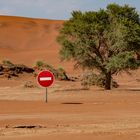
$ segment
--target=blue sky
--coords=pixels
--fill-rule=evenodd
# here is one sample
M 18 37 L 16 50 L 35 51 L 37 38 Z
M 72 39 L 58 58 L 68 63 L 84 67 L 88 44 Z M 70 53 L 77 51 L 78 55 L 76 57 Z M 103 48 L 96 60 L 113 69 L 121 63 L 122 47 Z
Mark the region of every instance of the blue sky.
M 31 17 L 38 18 L 57 19 L 68 19 L 70 16 L 72 11 L 75 10 L 87 11 L 92 10 L 97 10 L 101 8 L 105 8 L 107 4 L 112 3 L 116 3 L 121 5 L 126 4 L 128 4 L 133 7 L 136 7 L 136 9 L 140 14 L 140 0 L 0 0 L 0 15 L 7 15 Z

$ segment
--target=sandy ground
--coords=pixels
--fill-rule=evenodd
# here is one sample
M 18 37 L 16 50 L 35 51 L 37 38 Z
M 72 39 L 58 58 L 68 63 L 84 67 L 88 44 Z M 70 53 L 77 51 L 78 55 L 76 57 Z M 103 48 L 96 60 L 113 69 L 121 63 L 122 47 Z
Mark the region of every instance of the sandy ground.
M 4 86 L 0 88 L 0 140 L 26 140 L 30 139 L 39 140 L 37 139 L 46 140 L 46 139 L 53 140 L 63 139 L 74 140 L 86 140 L 90 139 L 103 140 L 140 140 L 140 90 L 135 87 L 135 89 L 122 86 L 118 89 L 114 89 L 111 91 L 106 91 L 92 86 L 91 90 L 82 90 L 79 82 L 62 82 L 56 81 L 54 85 L 48 89 L 48 103 L 45 102 L 45 89 L 43 88 L 25 89 L 22 85 L 18 86 L 8 87 Z M 15 128 L 20 126 L 35 126 L 35 128 Z
M 24 88 L 24 83 L 27 81 L 32 81 L 36 84 L 36 80 L 30 75 L 26 74 L 22 75 L 18 78 L 14 78 L 11 80 L 0 78 L 0 140 L 47 140 L 45 139 L 52 140 L 140 140 L 140 77 L 139 79 L 140 70 L 137 70 L 130 76 L 124 73 L 114 77 L 120 85 L 120 87 L 111 91 L 105 91 L 101 88 L 93 87 L 89 90 L 82 90 L 79 82 L 70 82 L 56 81 L 48 90 L 48 103 L 45 103 L 45 89 L 40 87 L 34 88 L 32 89 Z M 56 39 L 58 32 L 64 21 L 56 21 L 36 19 L 1 16 L 0 17 L 0 60 L 8 59 L 15 63 L 21 63 L 32 66 L 36 60 L 44 60 L 55 67 L 63 66 L 70 76 L 74 76 L 79 74 L 79 70 L 74 72 L 73 67 L 73 63 L 63 62 L 60 61 L 58 51 L 59 53 L 60 46 L 56 41 Z

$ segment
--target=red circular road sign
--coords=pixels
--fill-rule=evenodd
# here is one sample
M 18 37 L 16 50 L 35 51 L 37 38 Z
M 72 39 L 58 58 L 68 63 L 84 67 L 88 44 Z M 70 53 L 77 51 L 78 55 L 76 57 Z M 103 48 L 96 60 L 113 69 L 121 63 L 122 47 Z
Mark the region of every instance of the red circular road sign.
M 36 79 L 38 79 L 38 83 L 42 86 L 44 87 L 48 87 L 51 86 L 54 80 L 54 78 L 53 74 L 49 71 L 45 70 L 47 71 L 42 71 L 38 74 L 38 78 Z

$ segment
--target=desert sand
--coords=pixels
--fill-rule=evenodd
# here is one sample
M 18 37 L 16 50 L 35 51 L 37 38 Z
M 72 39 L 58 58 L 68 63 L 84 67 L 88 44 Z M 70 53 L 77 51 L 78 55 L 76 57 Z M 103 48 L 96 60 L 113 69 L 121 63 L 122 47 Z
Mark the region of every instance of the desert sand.
M 65 63 L 66 62 L 61 62 L 59 54 L 60 45 L 57 43 L 56 38 L 62 25 L 65 21 L 55 20 L 38 19 L 26 18 L 6 16 L 0 16 L 0 52 L 1 52 L 0 56 L 0 60 L 9 60 L 13 62 L 14 63 L 20 63 L 25 64 L 32 67 L 37 60 L 41 60 L 46 62 L 51 65 L 57 67 L 63 66 L 67 71 L 71 71 L 72 69 L 71 64 L 73 63 L 69 62 Z
M 35 88 L 25 88 L 24 83 L 30 80 L 37 84 L 36 79 L 30 74 L 25 74 L 9 80 L 4 78 L 0 78 L 0 140 L 26 140 L 30 139 L 35 140 L 60 140 L 126 140 L 139 140 L 140 138 L 140 70 L 132 71 L 132 75 L 129 75 L 124 72 L 114 77 L 120 85 L 119 88 L 108 91 L 102 89 L 94 86 L 89 89 L 91 90 L 83 90 L 79 81 L 74 82 L 70 81 L 58 81 L 56 80 L 52 86 L 48 88 L 48 103 L 45 102 L 45 89 L 39 86 Z M 15 63 L 21 63 L 32 66 L 36 60 L 43 60 L 56 67 L 63 66 L 69 75 L 73 76 L 78 76 L 80 72 L 73 70 L 73 62 L 61 62 L 58 54 L 60 47 L 56 41 L 56 37 L 64 21 L 56 21 L 41 19 L 36 19 L 0 16 L 0 60 L 8 59 Z

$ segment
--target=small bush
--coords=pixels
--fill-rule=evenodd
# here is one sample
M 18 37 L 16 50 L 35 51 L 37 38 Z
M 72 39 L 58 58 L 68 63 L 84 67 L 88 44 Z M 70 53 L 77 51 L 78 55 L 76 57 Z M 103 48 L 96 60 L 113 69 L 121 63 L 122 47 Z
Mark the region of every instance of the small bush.
M 40 61 L 37 61 L 35 64 L 35 66 L 39 69 L 43 67 L 44 67 L 45 63 L 44 65 L 44 62 Z
M 38 60 L 40 61 L 38 61 L 35 63 L 35 67 L 39 70 L 46 70 L 46 69 L 52 72 L 54 71 L 54 68 L 46 63 L 42 61 Z
M 13 67 L 14 65 L 11 61 L 7 60 L 3 60 L 2 63 L 4 65 L 9 67 Z
M 81 79 L 81 85 L 86 88 L 88 89 L 90 86 L 95 85 L 101 87 L 103 87 L 104 89 L 105 85 L 105 76 L 102 74 L 98 75 L 92 72 L 88 72 L 90 73 L 83 74 L 82 78 Z M 112 87 L 116 88 L 120 85 L 116 84 L 118 83 L 113 80 L 112 81 Z
M 36 88 L 37 87 L 32 81 L 28 81 L 24 83 L 24 87 L 27 88 Z
M 57 70 L 58 74 L 58 79 L 63 80 L 69 80 L 68 76 L 66 75 L 66 71 L 61 67 L 60 66 Z
M 33 67 L 37 70 L 48 70 L 53 73 L 53 74 L 56 79 L 63 80 L 69 80 L 68 76 L 66 75 L 66 71 L 61 67 L 60 67 L 57 69 L 54 68 L 50 65 L 42 61 L 38 61 L 35 63 L 35 67 Z

